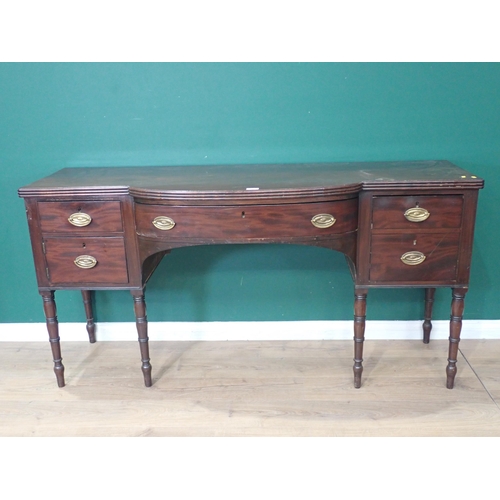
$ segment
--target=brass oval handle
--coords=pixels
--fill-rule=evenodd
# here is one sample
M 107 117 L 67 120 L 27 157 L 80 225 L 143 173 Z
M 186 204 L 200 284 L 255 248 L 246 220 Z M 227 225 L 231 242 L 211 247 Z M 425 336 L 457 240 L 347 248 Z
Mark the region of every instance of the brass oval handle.
M 93 256 L 87 255 L 80 255 L 74 260 L 74 264 L 78 267 L 84 269 L 89 269 L 95 267 L 97 263 L 97 261 Z
M 311 220 L 311 222 L 315 227 L 320 228 L 327 228 L 332 226 L 335 224 L 336 220 L 331 214 L 316 214 Z
M 412 265 L 412 266 L 421 264 L 426 258 L 426 257 L 422 252 L 416 251 L 405 252 L 401 257 L 401 261 L 405 264 L 408 265 Z
M 409 209 L 403 214 L 408 221 L 413 222 L 422 222 L 428 219 L 430 215 L 430 214 L 425 208 L 419 207 L 414 207 Z
M 167 230 L 171 230 L 175 225 L 176 224 L 174 220 L 169 217 L 165 216 L 159 216 L 154 219 L 153 218 L 152 224 L 158 229 L 166 231 Z
M 78 213 L 74 213 L 69 216 L 68 221 L 73 225 L 79 227 L 84 227 L 88 225 L 92 222 L 92 220 L 91 216 L 85 213 L 81 212 L 76 212 Z

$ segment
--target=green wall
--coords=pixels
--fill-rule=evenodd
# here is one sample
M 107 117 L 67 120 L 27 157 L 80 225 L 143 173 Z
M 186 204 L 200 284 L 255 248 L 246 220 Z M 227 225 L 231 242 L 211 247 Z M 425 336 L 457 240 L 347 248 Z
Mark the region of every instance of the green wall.
M 2 227 L 0 273 L 0 322 L 27 322 L 44 320 L 35 277 L 22 199 L 17 198 L 17 188 L 66 166 L 126 166 L 246 163 L 447 159 L 484 178 L 487 184 L 480 197 L 470 291 L 466 303 L 466 319 L 499 319 L 500 276 L 496 258 L 500 247 L 498 196 L 498 174 L 500 146 L 500 64 L 452 63 L 152 63 L 18 63 L 0 63 L 0 214 Z M 352 319 L 352 283 L 343 255 L 325 249 L 284 245 L 181 248 L 165 258 L 150 282 L 147 293 L 149 319 L 155 321 L 273 320 Z M 418 319 L 423 313 L 422 290 L 372 290 L 369 295 L 368 319 Z M 97 318 L 101 321 L 133 321 L 133 312 L 129 292 L 97 292 Z M 57 292 L 59 321 L 82 321 L 83 310 L 78 292 Z M 449 318 L 450 290 L 438 290 L 435 317 L 440 320 Z

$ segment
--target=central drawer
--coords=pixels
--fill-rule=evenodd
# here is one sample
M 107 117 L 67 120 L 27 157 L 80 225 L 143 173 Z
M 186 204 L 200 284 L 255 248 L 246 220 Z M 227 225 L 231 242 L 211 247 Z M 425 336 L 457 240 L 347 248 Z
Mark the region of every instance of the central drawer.
M 357 230 L 358 219 L 358 200 L 355 198 L 333 202 L 273 205 L 209 206 L 197 207 L 136 204 L 136 229 L 138 234 L 143 236 L 166 239 L 184 239 L 189 238 L 219 240 L 228 240 L 254 238 L 264 239 L 320 236 L 328 236 Z

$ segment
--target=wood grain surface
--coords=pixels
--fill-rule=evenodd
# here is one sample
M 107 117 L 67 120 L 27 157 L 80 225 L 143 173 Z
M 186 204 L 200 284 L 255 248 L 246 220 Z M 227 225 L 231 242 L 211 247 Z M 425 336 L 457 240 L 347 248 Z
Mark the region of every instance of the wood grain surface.
M 136 204 L 136 228 L 139 235 L 169 239 L 195 238 L 209 238 L 215 240 L 258 238 L 312 237 L 333 235 L 357 230 L 358 212 L 358 198 L 345 200 L 323 203 L 312 203 L 284 205 L 242 205 L 230 207 L 169 207 L 152 205 Z M 333 215 L 335 221 L 332 226 L 325 228 L 317 228 L 310 222 L 314 216 L 322 213 Z M 175 226 L 170 230 L 166 231 L 156 228 L 151 222 L 158 216 L 167 216 L 175 220 Z
M 153 359 L 153 386 L 146 389 L 140 369 L 136 342 L 65 343 L 66 387 L 60 389 L 54 384 L 50 354 L 45 342 L 22 343 L 4 342 L 0 351 L 0 436 L 500 436 L 500 340 L 461 340 L 458 361 L 459 374 L 453 391 L 446 389 L 444 377 L 448 341 L 433 341 L 429 344 L 407 341 L 370 341 L 365 343 L 364 380 L 360 390 L 352 387 L 352 343 L 348 341 L 192 342 L 150 342 Z
M 244 200 L 248 203 L 260 203 L 264 200 L 275 203 L 302 201 L 324 201 L 340 196 L 357 194 L 360 188 L 382 190 L 400 187 L 439 190 L 451 188 L 479 189 L 483 187 L 484 181 L 445 160 L 431 161 L 389 162 L 312 163 L 292 164 L 220 165 L 173 166 L 165 167 L 96 167 L 66 168 L 17 190 L 21 197 L 37 196 L 41 197 L 68 196 L 73 197 L 104 194 L 124 195 L 129 194 L 137 198 L 156 199 L 166 203 L 184 201 L 194 202 L 224 204 L 227 199 L 231 204 L 236 200 Z

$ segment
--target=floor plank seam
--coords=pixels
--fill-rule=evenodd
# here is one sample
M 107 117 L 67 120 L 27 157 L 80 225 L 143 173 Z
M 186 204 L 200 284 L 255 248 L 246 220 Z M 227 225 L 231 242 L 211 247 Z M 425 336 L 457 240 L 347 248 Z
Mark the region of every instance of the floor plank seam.
M 500 410 L 500 407 L 497 402 L 493 397 L 473 367 L 465 355 L 463 351 L 459 348 L 459 351 L 465 360 L 480 383 L 483 387 L 486 392 L 497 408 L 498 409 Z

